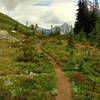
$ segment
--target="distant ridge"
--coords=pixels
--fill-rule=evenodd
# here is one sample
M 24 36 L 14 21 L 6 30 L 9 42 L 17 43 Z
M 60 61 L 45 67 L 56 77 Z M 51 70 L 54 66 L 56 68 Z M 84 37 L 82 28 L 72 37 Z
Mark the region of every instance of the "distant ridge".
M 67 34 L 72 30 L 72 26 L 66 23 L 65 23 L 60 26 L 56 26 L 51 29 L 41 28 L 43 27 L 38 27 L 37 30 L 38 32 L 42 32 L 44 35 L 48 35 L 55 32 L 55 31 L 58 27 L 60 29 L 60 33 L 63 34 Z

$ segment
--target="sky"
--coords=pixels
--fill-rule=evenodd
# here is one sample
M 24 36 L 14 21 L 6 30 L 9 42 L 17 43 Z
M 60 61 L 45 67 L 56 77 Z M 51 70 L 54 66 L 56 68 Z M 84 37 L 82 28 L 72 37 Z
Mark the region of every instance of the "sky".
M 37 24 L 43 27 L 50 27 L 52 25 L 60 25 L 67 22 L 69 24 L 74 25 L 74 24 L 76 17 L 77 1 L 79 0 L 0 0 L 0 12 L 4 12 L 3 13 L 8 15 L 21 22 L 24 23 L 28 22 L 30 24 Z

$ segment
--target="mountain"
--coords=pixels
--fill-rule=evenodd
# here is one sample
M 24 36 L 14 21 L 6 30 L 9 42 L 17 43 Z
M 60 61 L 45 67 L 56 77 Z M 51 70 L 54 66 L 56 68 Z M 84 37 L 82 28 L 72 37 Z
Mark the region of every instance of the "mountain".
M 38 26 L 37 31 L 40 32 L 45 35 L 49 35 L 51 32 L 51 30 L 49 29 L 44 28 L 40 27 L 39 28 Z
M 66 23 L 64 23 L 64 24 L 60 26 L 61 33 L 64 34 L 68 33 L 72 30 L 72 26 Z
M 52 34 L 55 33 L 56 30 L 60 30 L 60 33 L 63 34 L 67 34 L 72 30 L 72 26 L 66 23 L 65 23 L 60 26 L 56 26 L 51 29 L 48 29 L 40 27 L 37 28 L 37 31 L 41 32 L 45 35 L 48 35 L 52 33 Z

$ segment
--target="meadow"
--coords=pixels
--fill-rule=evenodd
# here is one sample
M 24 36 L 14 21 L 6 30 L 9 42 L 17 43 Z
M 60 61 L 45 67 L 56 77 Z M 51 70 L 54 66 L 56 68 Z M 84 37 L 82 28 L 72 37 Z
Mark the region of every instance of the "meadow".
M 44 54 L 45 53 L 39 53 L 35 50 L 35 40 L 33 37 L 30 39 L 23 38 L 24 41 L 20 41 L 20 43 L 9 43 L 8 41 L 4 40 L 0 41 L 1 43 L 0 48 L 0 91 L 3 91 L 1 92 L 0 93 L 0 100 L 54 100 L 56 95 L 56 82 L 55 73 L 52 65 L 49 59 L 48 60 Z M 34 45 L 31 44 L 33 44 L 34 42 Z
M 62 66 L 62 70 L 63 70 L 67 78 L 68 76 L 72 84 L 72 89 L 73 95 L 75 100 L 99 100 L 100 96 L 100 79 L 99 74 L 100 76 L 100 50 L 94 47 L 87 44 L 79 43 L 80 42 L 73 44 L 76 46 L 73 48 L 69 48 L 68 41 L 62 40 L 60 44 L 58 39 L 53 41 L 50 41 L 46 43 L 45 43 L 43 47 L 45 51 L 49 53 L 53 56 L 59 61 Z

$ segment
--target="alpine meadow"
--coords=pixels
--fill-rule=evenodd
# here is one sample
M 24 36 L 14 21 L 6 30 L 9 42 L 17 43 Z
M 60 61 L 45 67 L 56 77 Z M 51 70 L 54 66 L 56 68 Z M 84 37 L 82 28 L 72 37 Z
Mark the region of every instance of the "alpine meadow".
M 100 0 L 0 0 L 0 100 L 100 100 Z

